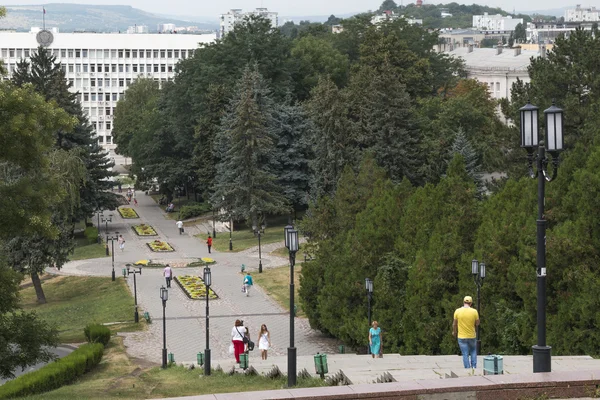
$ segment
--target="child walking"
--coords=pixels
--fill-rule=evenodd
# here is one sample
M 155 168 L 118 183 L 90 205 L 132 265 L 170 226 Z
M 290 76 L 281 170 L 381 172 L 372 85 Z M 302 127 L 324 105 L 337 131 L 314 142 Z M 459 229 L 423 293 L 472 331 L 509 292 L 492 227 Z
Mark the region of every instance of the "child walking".
M 266 324 L 262 324 L 261 329 L 259 333 L 258 344 L 259 342 L 259 348 L 261 351 L 261 356 L 262 360 L 267 360 L 267 352 L 269 349 L 271 345 L 270 337 L 270 333 L 267 328 Z

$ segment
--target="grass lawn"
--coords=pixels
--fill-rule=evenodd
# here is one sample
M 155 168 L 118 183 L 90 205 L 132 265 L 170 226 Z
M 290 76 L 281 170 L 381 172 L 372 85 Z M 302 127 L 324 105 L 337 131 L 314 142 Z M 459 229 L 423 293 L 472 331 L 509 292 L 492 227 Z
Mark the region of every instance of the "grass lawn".
M 263 273 L 254 273 L 253 276 L 256 284 L 265 290 L 265 292 L 284 308 L 289 311 L 289 306 L 290 298 L 289 294 L 290 272 L 290 267 L 287 266 L 263 269 Z M 294 271 L 295 295 L 295 304 L 297 307 L 297 316 L 302 317 L 306 316 L 303 312 L 298 293 L 300 285 L 301 263 L 296 263 Z
M 76 236 L 75 241 L 76 242 L 73 254 L 69 256 L 69 260 L 79 260 L 106 257 L 105 245 L 96 243 L 89 244 L 86 238 Z
M 237 252 L 245 250 L 251 247 L 258 246 L 258 237 L 254 235 L 252 231 L 248 228 L 232 232 L 233 252 Z M 261 235 L 261 244 L 264 245 L 272 243 L 281 242 L 284 240 L 284 228 L 286 224 L 282 225 L 279 225 L 267 227 L 264 234 Z M 229 252 L 229 232 L 217 232 L 217 239 L 213 238 L 213 248 L 218 251 L 223 252 Z M 201 234 L 197 235 L 204 243 L 208 236 L 207 234 Z
M 175 206 L 175 211 L 170 213 L 165 213 L 165 218 L 177 221 L 180 218 L 179 213 L 180 208 L 185 205 L 189 203 L 195 203 L 195 200 L 192 198 L 188 199 L 185 197 L 178 197 L 180 198 L 175 197 L 172 202 Z M 157 206 L 161 208 L 164 211 L 167 205 L 159 205 L 159 199 L 163 196 L 160 194 L 155 195 L 151 195 Z M 205 216 L 198 216 L 193 219 L 200 219 Z M 193 223 L 183 224 L 186 226 L 194 225 Z M 212 215 L 210 212 L 206 215 Z
M 22 304 L 25 309 L 36 311 L 40 317 L 56 326 L 59 332 L 59 338 L 62 343 L 85 342 L 83 328 L 89 323 L 125 322 L 124 323 L 109 326 L 114 331 L 128 331 L 144 329 L 145 323 L 133 324 L 133 298 L 123 279 L 119 278 L 113 283 L 110 278 L 97 277 L 54 276 L 43 281 L 42 285 L 48 304 L 37 305 L 34 288 L 30 286 L 24 288 L 20 291 Z
M 165 370 L 158 367 L 142 368 L 130 359 L 125 352 L 121 338 L 113 338 L 106 349 L 102 361 L 95 369 L 72 384 L 40 395 L 27 397 L 24 399 L 61 399 L 107 399 L 111 398 L 134 399 L 161 398 L 245 391 L 282 389 L 286 387 L 287 381 L 285 377 L 273 380 L 262 376 L 244 376 L 240 374 L 229 376 L 222 372 L 213 371 L 211 376 L 204 377 L 200 369 L 188 370 L 182 367 L 171 367 Z M 298 387 L 312 387 L 325 385 L 319 378 L 312 378 L 307 380 L 298 380 Z
M 276 249 L 271 252 L 271 254 L 288 259 L 289 259 L 289 250 L 284 246 L 281 247 Z M 300 244 L 300 248 L 298 252 L 296 254 L 296 264 L 298 264 L 302 262 L 304 262 L 304 255 L 305 257 L 304 249 L 302 244 Z

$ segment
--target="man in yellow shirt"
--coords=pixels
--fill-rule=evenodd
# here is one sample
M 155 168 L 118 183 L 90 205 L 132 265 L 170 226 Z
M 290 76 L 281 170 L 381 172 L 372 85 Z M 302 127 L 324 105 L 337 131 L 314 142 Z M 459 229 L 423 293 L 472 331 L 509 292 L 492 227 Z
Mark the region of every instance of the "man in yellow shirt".
M 476 309 L 472 308 L 472 296 L 465 296 L 463 302 L 463 307 L 456 309 L 453 322 L 453 335 L 458 338 L 458 343 L 462 353 L 463 359 L 464 368 L 471 368 L 475 369 L 477 366 L 476 330 L 476 328 L 480 322 L 478 313 Z

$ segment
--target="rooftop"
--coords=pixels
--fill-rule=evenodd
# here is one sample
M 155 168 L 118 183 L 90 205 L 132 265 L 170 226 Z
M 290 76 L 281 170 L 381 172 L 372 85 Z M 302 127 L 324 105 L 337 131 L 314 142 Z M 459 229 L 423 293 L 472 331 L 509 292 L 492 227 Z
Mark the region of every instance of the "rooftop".
M 515 55 L 514 49 L 508 48 L 503 49 L 502 54 L 497 54 L 496 48 L 474 48 L 470 53 L 468 47 L 459 47 L 446 53 L 448 54 L 463 58 L 467 67 L 472 68 L 495 69 L 526 70 L 530 63 L 531 57 L 539 57 L 539 51 L 528 50 L 521 48 L 521 55 Z

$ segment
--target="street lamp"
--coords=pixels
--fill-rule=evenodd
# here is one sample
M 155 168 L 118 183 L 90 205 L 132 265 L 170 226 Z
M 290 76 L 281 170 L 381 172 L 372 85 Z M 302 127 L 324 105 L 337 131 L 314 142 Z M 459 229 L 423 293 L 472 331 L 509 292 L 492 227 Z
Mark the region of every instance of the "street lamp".
M 521 147 L 525 148 L 528 154 L 528 160 L 529 174 L 531 178 L 538 178 L 538 204 L 537 227 L 537 344 L 532 346 L 533 356 L 533 372 L 551 372 L 551 347 L 546 345 L 546 233 L 546 222 L 544 214 L 545 190 L 545 181 L 549 182 L 556 178 L 560 161 L 559 155 L 563 148 L 563 110 L 553 105 L 544 111 L 545 119 L 546 143 L 542 140 L 538 141 L 538 107 L 528 103 L 520 109 Z M 550 178 L 547 169 L 549 160 L 546 156 L 546 150 L 552 155 L 553 172 Z M 536 160 L 538 169 L 534 172 L 533 166 L 534 154 L 536 146 L 538 150 Z
M 215 220 L 215 210 L 213 206 L 212 214 L 213 218 L 212 219 L 212 230 L 213 238 L 216 238 Z
M 253 225 L 252 229 L 253 229 L 254 234 L 258 236 L 259 256 L 259 265 L 258 272 L 261 273 L 263 268 L 262 265 L 261 241 L 261 235 L 265 233 L 266 226 L 264 223 L 261 225 L 261 229 L 258 229 L 256 225 Z
M 204 283 L 206 287 L 206 323 L 206 345 L 204 359 L 204 375 L 207 376 L 211 374 L 211 351 L 209 345 L 209 299 L 210 287 L 212 283 L 212 280 L 210 267 L 205 267 L 203 273 L 203 277 Z
M 118 240 L 119 232 L 117 231 L 114 236 L 109 237 L 107 232 L 107 250 L 108 248 L 108 240 L 112 241 L 111 242 L 112 262 L 112 281 L 115 281 L 115 277 L 114 260 L 114 253 L 115 255 L 114 248 L 114 240 Z
M 368 316 L 369 326 L 371 326 L 371 304 L 373 293 L 373 282 L 374 281 L 369 278 L 365 278 L 365 287 L 367 295 L 368 303 Z M 368 353 L 370 354 L 370 346 L 368 349 Z
M 107 256 L 109 255 L 108 242 L 108 223 L 111 222 L 112 222 L 112 218 L 113 214 L 109 214 L 109 215 L 105 217 L 104 214 L 102 214 L 101 219 L 102 223 L 105 223 L 106 244 L 106 248 L 105 246 Z
M 138 323 L 139 321 L 138 305 L 137 300 L 136 274 L 142 274 L 142 268 L 140 267 L 139 266 L 137 272 L 135 269 L 131 270 L 130 271 L 131 264 L 126 264 L 127 269 L 125 270 L 124 268 L 123 273 L 124 277 L 129 276 L 127 275 L 133 274 L 134 276 L 134 301 L 135 305 L 134 320 L 135 323 Z
M 298 231 L 294 229 L 290 224 L 284 228 L 285 236 L 285 244 L 289 251 L 290 267 L 290 346 L 288 349 L 288 387 L 296 386 L 296 349 L 294 346 L 294 319 L 295 315 L 294 292 L 294 270 L 296 253 L 299 249 L 298 235 Z
M 229 250 L 231 251 L 233 250 L 232 239 L 232 229 L 233 221 L 234 220 L 230 219 L 229 228 L 230 235 L 229 242 Z
M 101 242 L 100 227 L 100 215 L 103 214 L 103 210 L 99 208 L 98 208 L 96 212 L 95 212 L 97 215 L 97 224 L 98 234 L 97 241 L 100 245 Z
M 167 359 L 166 336 L 166 305 L 168 298 L 168 290 L 163 285 L 160 289 L 160 297 L 162 301 L 163 309 L 163 338 L 162 361 L 162 367 L 163 369 L 167 367 Z
M 471 271 L 477 290 L 477 306 L 476 308 L 478 312 L 481 318 L 481 309 L 480 290 L 484 280 L 485 276 L 485 262 L 479 262 L 475 259 L 473 259 L 471 265 L 472 269 Z M 476 333 L 477 339 L 477 353 L 481 355 L 481 346 L 480 325 L 478 325 Z

